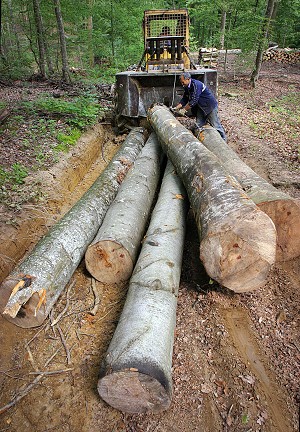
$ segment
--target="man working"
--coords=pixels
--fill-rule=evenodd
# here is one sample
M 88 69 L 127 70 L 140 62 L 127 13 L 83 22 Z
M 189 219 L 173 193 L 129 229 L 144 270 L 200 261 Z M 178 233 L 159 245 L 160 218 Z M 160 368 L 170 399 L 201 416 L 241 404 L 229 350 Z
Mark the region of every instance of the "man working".
M 226 135 L 223 127 L 220 121 L 218 113 L 218 103 L 213 93 L 200 81 L 192 78 L 189 72 L 183 72 L 180 77 L 180 81 L 184 88 L 184 94 L 180 102 L 175 108 L 176 110 L 180 109 L 183 114 L 191 108 L 192 114 L 196 116 L 196 122 L 198 127 L 201 128 L 207 121 L 218 131 L 222 138 L 226 141 Z

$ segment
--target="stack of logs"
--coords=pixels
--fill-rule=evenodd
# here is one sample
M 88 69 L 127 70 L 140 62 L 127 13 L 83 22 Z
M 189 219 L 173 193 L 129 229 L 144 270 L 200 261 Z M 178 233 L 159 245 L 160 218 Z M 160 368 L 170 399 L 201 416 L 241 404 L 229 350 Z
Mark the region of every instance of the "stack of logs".
M 274 61 L 285 64 L 295 64 L 300 63 L 300 51 L 298 50 L 293 50 L 286 48 L 271 47 L 263 53 L 263 61 Z
M 176 316 L 176 309 L 181 270 L 186 216 L 189 205 L 192 207 L 200 238 L 200 258 L 209 276 L 224 286 L 236 292 L 250 291 L 264 286 L 275 259 L 284 260 L 300 255 L 300 204 L 266 182 L 245 165 L 212 128 L 205 128 L 197 138 L 180 123 L 166 107 L 157 105 L 149 110 L 148 117 L 154 131 L 147 140 L 142 130 L 134 128 L 108 167 L 85 195 L 38 244 L 34 250 L 0 286 L 0 307 L 4 317 L 20 327 L 32 327 L 40 324 L 46 317 L 85 253 L 86 266 L 93 277 L 104 283 L 116 283 L 130 279 L 127 297 L 117 328 L 102 363 L 98 385 L 98 393 L 108 404 L 122 411 L 132 413 L 167 410 L 172 400 L 172 355 Z M 169 158 L 166 166 L 164 152 Z
M 202 47 L 199 49 L 198 64 L 201 66 L 207 68 L 216 68 L 218 65 L 218 52 L 217 48 L 208 48 Z

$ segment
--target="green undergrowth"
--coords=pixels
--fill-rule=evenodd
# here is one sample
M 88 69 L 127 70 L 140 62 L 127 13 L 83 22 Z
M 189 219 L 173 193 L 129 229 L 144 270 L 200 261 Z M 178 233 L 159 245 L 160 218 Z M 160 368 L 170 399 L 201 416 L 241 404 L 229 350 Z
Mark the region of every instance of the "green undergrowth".
M 10 106 L 10 115 L 0 128 L 0 203 L 9 206 L 17 207 L 19 198 L 24 203 L 28 198 L 33 199 L 41 195 L 38 191 L 35 195 L 33 190 L 26 192 L 25 178 L 40 170 L 46 170 L 59 161 L 61 154 L 66 153 L 76 144 L 82 133 L 95 124 L 103 117 L 105 110 L 98 102 L 98 97 L 94 89 L 75 88 L 67 92 L 39 93 L 36 98 L 27 99 L 27 91 L 24 86 L 24 97 Z M 0 110 L 6 107 L 6 103 L 0 103 Z
M 288 93 L 282 96 L 274 98 L 268 101 L 266 105 L 268 111 L 257 108 L 253 109 L 248 119 L 248 123 L 253 132 L 259 139 L 272 141 L 278 152 L 284 156 L 286 165 L 291 169 L 298 169 L 300 157 L 300 146 L 299 148 L 300 132 L 299 128 L 300 120 L 300 93 L 291 88 Z

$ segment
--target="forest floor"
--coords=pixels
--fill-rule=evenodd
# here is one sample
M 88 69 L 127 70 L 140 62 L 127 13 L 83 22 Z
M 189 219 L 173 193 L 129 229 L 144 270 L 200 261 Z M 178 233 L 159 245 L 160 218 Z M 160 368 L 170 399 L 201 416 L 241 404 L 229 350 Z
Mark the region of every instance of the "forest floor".
M 257 291 L 237 295 L 215 284 L 211 284 L 199 261 L 199 246 L 193 217 L 189 213 L 178 302 L 173 361 L 173 398 L 170 408 L 163 413 L 131 415 L 117 411 L 101 400 L 97 392 L 97 379 L 100 366 L 113 334 L 126 296 L 127 284 L 120 286 L 95 283 L 101 299 L 96 316 L 88 314 L 95 304 L 91 278 L 82 262 L 72 277 L 67 289 L 56 304 L 49 319 L 38 329 L 20 329 L 0 317 L 0 409 L 11 401 L 13 405 L 0 414 L 0 431 L 111 432 L 220 432 L 299 432 L 300 374 L 300 341 L 299 328 L 300 280 L 300 257 L 286 262 L 277 263 L 271 271 L 266 285 Z M 228 143 L 252 169 L 279 189 L 283 190 L 296 199 L 300 199 L 299 151 L 300 127 L 299 119 L 300 67 L 270 63 L 264 65 L 257 87 L 252 89 L 249 83 L 249 74 L 234 72 L 232 68 L 219 74 L 219 97 L 220 115 L 228 136 Z M 39 184 L 45 199 L 36 204 L 25 201 L 19 209 L 1 207 L 0 255 L 3 276 L 82 195 L 89 188 L 118 148 L 124 136 L 116 137 L 110 125 L 100 125 L 83 136 L 75 148 L 58 163 L 27 180 L 27 186 Z M 13 87 L 0 90 L 0 96 L 10 98 L 17 93 Z M 38 371 L 46 372 L 35 386 L 29 386 L 36 379 Z M 55 326 L 50 323 L 63 311 L 63 315 Z M 10 152 L 10 163 L 14 163 L 14 152 Z M 38 85 L 31 92 L 38 95 Z M 48 371 L 58 371 L 54 376 Z

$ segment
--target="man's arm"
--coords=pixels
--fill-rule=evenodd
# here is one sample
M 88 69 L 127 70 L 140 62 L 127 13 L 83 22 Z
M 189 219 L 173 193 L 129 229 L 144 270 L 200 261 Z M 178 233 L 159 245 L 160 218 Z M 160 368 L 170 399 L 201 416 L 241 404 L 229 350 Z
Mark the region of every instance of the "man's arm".
M 205 88 L 204 84 L 201 81 L 197 80 L 192 80 L 192 85 L 191 83 L 192 89 L 192 93 L 191 98 L 189 102 L 189 108 L 194 107 L 198 102 L 201 94 Z

